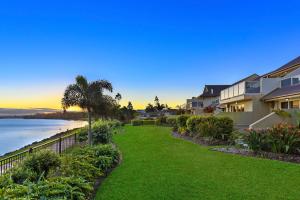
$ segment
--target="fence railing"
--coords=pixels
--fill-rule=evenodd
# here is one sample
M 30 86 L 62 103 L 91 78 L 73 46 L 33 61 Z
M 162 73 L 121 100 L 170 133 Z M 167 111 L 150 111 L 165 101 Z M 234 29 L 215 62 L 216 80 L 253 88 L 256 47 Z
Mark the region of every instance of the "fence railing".
M 77 136 L 76 132 L 72 134 L 66 135 L 46 142 L 28 149 L 16 154 L 0 159 L 0 175 L 2 175 L 9 170 L 16 166 L 25 159 L 25 157 L 34 152 L 37 152 L 41 150 L 47 149 L 52 151 L 58 154 L 60 154 L 67 150 L 69 148 L 73 146 L 78 143 Z

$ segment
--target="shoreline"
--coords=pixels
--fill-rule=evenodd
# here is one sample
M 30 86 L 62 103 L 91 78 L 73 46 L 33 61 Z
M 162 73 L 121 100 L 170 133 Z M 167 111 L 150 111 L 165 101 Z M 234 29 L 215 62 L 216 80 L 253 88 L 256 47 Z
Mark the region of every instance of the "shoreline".
M 66 131 L 58 132 L 51 136 L 46 138 L 39 141 L 35 141 L 30 144 L 24 146 L 16 150 L 5 153 L 2 155 L 0 155 L 0 160 L 5 159 L 5 158 L 21 152 L 28 150 L 28 149 L 42 144 L 51 140 L 56 139 L 58 138 L 69 134 L 80 129 L 84 128 L 85 126 L 81 127 L 80 127 L 72 129 Z M 78 120 L 71 120 L 74 121 L 80 121 Z M 60 120 L 62 119 L 58 119 L 56 120 Z M 69 119 L 68 121 L 70 121 Z

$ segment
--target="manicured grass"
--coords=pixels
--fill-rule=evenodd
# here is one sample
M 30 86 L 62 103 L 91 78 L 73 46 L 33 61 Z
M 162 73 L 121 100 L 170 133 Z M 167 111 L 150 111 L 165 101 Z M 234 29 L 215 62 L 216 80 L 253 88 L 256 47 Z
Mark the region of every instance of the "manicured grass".
M 103 183 L 98 191 L 96 199 L 102 200 L 121 199 L 128 199 L 132 200 L 137 199 L 145 200 L 168 199 L 172 200 L 177 199 L 208 199 L 215 200 L 256 199 L 300 199 L 300 165 L 262 159 L 246 157 L 210 151 L 208 147 L 203 147 L 181 139 L 173 138 L 170 134 L 170 129 L 161 127 L 149 126 L 136 126 L 138 127 L 126 126 L 125 133 L 115 136 L 114 140 L 119 147 L 123 155 L 123 161 L 121 165 L 115 169 Z

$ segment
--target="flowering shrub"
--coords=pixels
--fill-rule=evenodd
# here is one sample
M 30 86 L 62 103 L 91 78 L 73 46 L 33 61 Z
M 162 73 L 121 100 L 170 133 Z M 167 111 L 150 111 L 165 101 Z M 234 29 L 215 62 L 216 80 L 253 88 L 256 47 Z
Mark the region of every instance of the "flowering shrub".
M 248 144 L 250 149 L 254 151 L 269 151 L 275 153 L 287 153 L 285 154 L 298 153 L 299 155 L 300 143 L 300 131 L 298 128 L 290 126 L 286 124 L 279 124 L 270 129 L 256 130 L 250 130 L 248 134 L 247 133 L 246 141 Z

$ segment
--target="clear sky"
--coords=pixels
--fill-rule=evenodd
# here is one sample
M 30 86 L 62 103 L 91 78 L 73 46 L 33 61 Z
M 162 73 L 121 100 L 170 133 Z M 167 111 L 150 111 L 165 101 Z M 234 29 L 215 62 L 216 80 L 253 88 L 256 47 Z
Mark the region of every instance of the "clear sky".
M 124 104 L 131 100 L 137 109 L 152 101 L 156 95 L 160 97 L 162 103 L 167 103 L 172 106 L 184 103 L 186 98 L 200 94 L 204 84 L 229 84 L 252 73 L 264 73 L 274 69 L 300 55 L 300 1 L 269 1 L 255 0 L 225 1 L 177 0 L 121 1 L 110 0 L 106 1 L 54 1 L 26 1 L 2 0 L 0 6 L 0 108 L 33 108 L 37 107 L 60 108 L 60 100 L 66 86 L 79 74 L 85 75 L 89 80 L 108 79 L 113 83 L 116 92 L 121 92 Z

